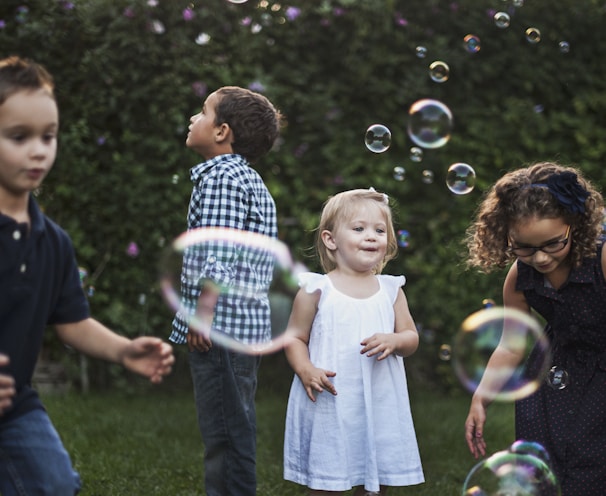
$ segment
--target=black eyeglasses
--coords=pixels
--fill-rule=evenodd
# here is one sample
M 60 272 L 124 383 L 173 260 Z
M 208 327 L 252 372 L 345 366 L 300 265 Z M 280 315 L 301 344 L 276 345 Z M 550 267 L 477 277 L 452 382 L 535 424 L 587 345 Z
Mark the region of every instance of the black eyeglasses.
M 510 245 L 507 249 L 515 255 L 521 257 L 526 257 L 533 256 L 538 250 L 548 254 L 556 253 L 565 248 L 569 240 L 570 228 L 569 224 L 564 238 L 546 243 L 538 247 L 530 246 L 515 247 Z

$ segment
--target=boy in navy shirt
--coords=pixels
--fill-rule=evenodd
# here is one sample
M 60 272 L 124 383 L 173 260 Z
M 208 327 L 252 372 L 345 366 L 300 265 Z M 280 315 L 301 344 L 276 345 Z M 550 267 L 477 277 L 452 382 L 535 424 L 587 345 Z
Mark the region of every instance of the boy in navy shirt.
M 46 325 L 53 325 L 62 342 L 87 355 L 117 363 L 158 383 L 171 369 L 174 358 L 170 345 L 155 337 L 141 337 L 131 340 L 115 333 L 90 316 L 88 303 L 82 289 L 72 243 L 67 233 L 41 212 L 31 192 L 39 187 L 52 167 L 56 156 L 59 119 L 52 78 L 44 68 L 34 62 L 15 57 L 0 60 L 0 494 L 7 496 L 22 494 L 64 496 L 77 494 L 80 489 L 80 479 L 36 392 L 31 386 L 31 379 L 42 344 Z

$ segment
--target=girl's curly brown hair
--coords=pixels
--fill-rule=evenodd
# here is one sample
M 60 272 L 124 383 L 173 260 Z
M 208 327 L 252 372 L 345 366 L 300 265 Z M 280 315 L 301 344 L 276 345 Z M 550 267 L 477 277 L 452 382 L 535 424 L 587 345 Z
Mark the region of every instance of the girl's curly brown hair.
M 515 170 L 506 174 L 496 182 L 486 194 L 476 213 L 475 222 L 467 229 L 465 242 L 469 251 L 468 265 L 487 273 L 496 268 L 504 268 L 517 258 L 507 249 L 509 232 L 513 224 L 532 218 L 561 218 L 571 226 L 571 235 L 572 244 L 569 257 L 573 266 L 579 266 L 585 257 L 592 257 L 596 255 L 596 244 L 602 231 L 604 201 L 602 196 L 578 169 L 561 165 L 554 162 L 539 162 L 528 167 Z M 584 206 L 584 212 L 572 212 L 559 202 L 547 187 L 531 187 L 545 184 L 550 176 L 563 172 L 574 173 L 580 186 L 588 193 Z

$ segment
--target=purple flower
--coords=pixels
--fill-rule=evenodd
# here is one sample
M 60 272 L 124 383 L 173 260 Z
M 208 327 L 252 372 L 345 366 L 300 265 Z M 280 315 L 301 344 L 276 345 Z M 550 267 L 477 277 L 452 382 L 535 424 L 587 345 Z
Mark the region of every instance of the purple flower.
M 190 21 L 195 17 L 195 13 L 192 8 L 188 7 L 189 8 L 184 9 L 182 13 L 183 19 L 186 21 Z
M 96 141 L 98 146 L 101 146 L 105 144 L 106 142 L 107 141 L 105 136 L 101 135 L 102 136 L 98 136 Z
M 192 85 L 192 89 L 194 93 L 198 98 L 202 98 L 206 96 L 208 91 L 208 87 L 207 86 L 204 82 L 200 81 L 195 81 Z
M 2 29 L 6 27 L 6 22 L 4 20 L 0 19 L 0 29 Z
M 131 241 L 127 247 L 126 252 L 126 254 L 132 258 L 134 258 L 138 256 L 140 252 L 138 245 L 133 241 Z
M 134 9 L 132 7 L 128 7 L 124 9 L 123 15 L 128 18 L 133 18 L 135 15 Z
M 66 10 L 70 10 L 74 9 L 75 5 L 73 2 L 69 1 L 62 1 L 61 4 L 62 8 Z
M 262 93 L 265 91 L 265 87 L 262 83 L 258 81 L 253 81 L 255 82 L 250 83 L 248 87 L 248 89 L 255 92 Z
M 285 12 L 285 14 L 286 18 L 290 21 L 294 21 L 301 13 L 301 9 L 296 7 L 288 7 Z

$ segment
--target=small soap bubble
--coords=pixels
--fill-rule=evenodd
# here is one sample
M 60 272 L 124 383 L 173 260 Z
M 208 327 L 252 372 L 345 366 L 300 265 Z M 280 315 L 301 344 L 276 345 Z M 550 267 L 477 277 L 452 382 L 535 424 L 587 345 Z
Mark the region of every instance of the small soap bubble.
M 423 152 L 422 148 L 418 147 L 411 147 L 409 153 L 410 160 L 417 163 L 422 161 L 424 153 Z
M 527 41 L 532 44 L 536 44 L 540 42 L 541 40 L 541 34 L 539 29 L 533 27 L 529 27 L 525 32 L 525 36 Z
M 528 441 L 520 439 L 515 441 L 509 448 L 509 451 L 514 453 L 530 455 L 534 456 L 545 462 L 549 466 L 551 466 L 551 459 L 547 451 L 544 446 L 539 443 L 535 441 Z
M 395 166 L 393 170 L 393 177 L 395 180 L 400 182 L 405 180 L 405 176 L 406 172 L 404 167 L 399 166 Z
M 464 37 L 464 46 L 465 50 L 469 53 L 475 53 L 479 52 L 481 48 L 481 44 L 480 39 L 477 35 L 469 34 Z
M 547 382 L 549 386 L 556 390 L 560 390 L 564 389 L 568 386 L 570 381 L 568 372 L 564 368 L 560 366 L 553 366 L 550 370 L 547 377 Z
M 476 464 L 468 474 L 463 485 L 463 496 L 559 496 L 560 488 L 555 474 L 549 464 L 539 457 L 529 452 L 515 452 L 510 449 L 497 452 Z
M 560 52 L 566 54 L 570 52 L 570 46 L 569 42 L 565 41 L 560 41 L 558 45 L 559 49 Z
M 459 195 L 469 194 L 475 187 L 476 175 L 474 169 L 469 165 L 465 163 L 454 163 L 449 168 L 447 172 L 446 183 L 449 190 L 453 193 Z
M 423 46 L 417 46 L 415 49 L 416 56 L 421 59 L 426 57 L 427 55 L 427 48 Z
M 439 83 L 443 83 L 449 80 L 450 73 L 450 69 L 447 63 L 440 61 L 435 61 L 430 64 L 429 69 L 429 73 L 430 77 L 434 82 Z
M 524 4 L 524 0 L 513 0 L 513 6 L 517 8 L 519 8 L 523 6 Z
M 409 117 L 407 129 L 408 135 L 415 144 L 423 148 L 430 149 L 434 149 L 444 146 L 450 139 L 453 122 L 453 117 L 449 108 L 443 103 L 437 100 L 431 99 L 421 99 L 412 104 L 409 110 Z
M 482 304 L 483 308 L 490 308 L 495 306 L 495 302 L 493 299 L 487 298 L 485 299 L 483 299 Z
M 402 229 L 397 231 L 397 238 L 398 246 L 402 248 L 406 248 L 409 247 L 410 241 L 410 235 L 409 231 Z
M 439 359 L 443 361 L 450 361 L 452 357 L 452 349 L 450 345 L 446 344 L 442 344 L 439 349 L 438 354 Z
M 385 126 L 381 124 L 372 124 L 367 130 L 365 134 L 365 142 L 367 149 L 374 153 L 382 153 L 389 149 L 391 142 L 391 131 Z
M 160 264 L 160 284 L 165 302 L 188 324 L 190 330 L 209 338 L 213 343 L 234 351 L 255 355 L 271 353 L 283 348 L 290 336 L 285 325 L 252 336 L 242 332 L 241 326 L 215 312 L 215 303 L 225 300 L 235 306 L 251 308 L 267 309 L 268 299 L 277 298 L 292 302 L 298 289 L 297 275 L 305 269 L 302 265 L 294 262 L 287 246 L 276 239 L 256 233 L 225 228 L 200 228 L 190 230 L 177 237 L 164 252 Z
M 422 171 L 422 182 L 425 184 L 432 184 L 434 180 L 434 172 L 428 169 L 426 169 Z
M 453 342 L 453 364 L 455 373 L 463 386 L 469 391 L 489 400 L 512 401 L 528 396 L 537 390 L 545 379 L 549 370 L 551 358 L 549 342 L 538 321 L 530 314 L 511 308 L 492 306 L 473 313 L 464 320 Z M 520 357 L 517 362 L 508 361 L 492 364 L 490 368 L 486 367 L 491 356 L 497 348 L 510 356 Z M 482 390 L 477 389 L 482 380 Z
M 495 13 L 493 19 L 495 24 L 498 28 L 503 29 L 508 28 L 510 25 L 511 20 L 509 15 L 505 12 L 500 11 Z

